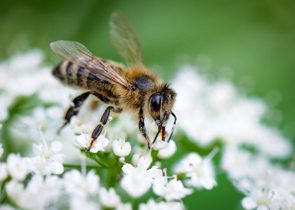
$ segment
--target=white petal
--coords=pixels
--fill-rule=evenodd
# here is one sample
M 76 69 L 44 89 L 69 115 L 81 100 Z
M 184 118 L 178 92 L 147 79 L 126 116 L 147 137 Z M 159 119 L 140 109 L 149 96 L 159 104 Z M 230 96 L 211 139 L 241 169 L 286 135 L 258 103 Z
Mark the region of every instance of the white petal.
M 2 163 L 0 163 L 0 182 L 6 179 L 8 175 L 7 167 L 6 164 Z
M 156 180 L 153 185 L 153 190 L 155 194 L 163 197 L 168 201 L 175 200 L 179 200 L 192 193 L 192 190 L 184 187 L 181 181 L 180 181 L 175 178 L 166 183 L 164 179 L 160 180 Z
M 152 162 L 152 158 L 150 153 L 145 153 L 139 154 L 137 153 L 133 155 L 133 157 L 132 161 L 136 166 L 144 169 L 148 169 L 148 168 Z
M 255 201 L 251 198 L 249 197 L 245 197 L 242 201 L 242 206 L 246 209 L 253 209 L 257 207 L 257 205 Z
M 127 174 L 132 174 L 134 172 L 135 168 L 130 164 L 124 164 L 122 168 L 122 171 L 125 173 L 123 174 L 129 175 Z
M 176 151 L 177 147 L 176 149 L 176 145 L 174 141 L 172 140 L 171 140 L 166 147 L 163 148 L 159 150 L 158 155 L 161 158 L 168 158 L 172 156 Z
M 112 146 L 113 144 L 113 150 L 114 154 L 120 157 L 124 157 L 129 155 L 131 151 L 131 144 L 129 142 L 125 142 L 125 141 L 121 139 L 122 140 L 117 140 L 113 141 Z
M 28 170 L 27 165 L 24 160 L 19 156 L 14 154 L 10 154 L 8 157 L 7 162 L 7 167 L 10 174 L 13 178 L 20 181 L 24 179 L 29 171 Z
M 116 208 L 116 210 L 132 210 L 132 208 L 131 204 L 127 203 L 126 204 L 120 203 Z
M 57 141 L 55 141 L 51 143 L 51 150 L 55 153 L 57 153 L 61 151 L 63 147 L 62 143 Z
M 49 173 L 56 174 L 61 174 L 65 171 L 64 170 L 63 164 L 57 162 L 53 162 L 49 164 L 48 163 L 48 167 L 50 167 L 49 171 L 51 172 Z
M 99 137 L 99 138 L 95 140 L 90 150 L 90 152 L 95 153 L 97 153 L 99 151 L 105 151 L 105 149 L 109 143 L 109 140 L 106 138 L 102 136 Z
M 89 135 L 83 134 L 77 136 L 75 141 L 74 143 L 77 147 L 82 148 L 87 148 L 89 144 Z
M 104 188 L 103 187 L 100 191 L 99 195 L 100 201 L 103 206 L 107 208 L 113 208 L 119 205 L 121 201 L 120 197 L 117 194 L 113 188 L 111 188 L 108 190 L 107 190 Z
M 0 144 L 0 158 L 1 158 L 4 152 L 4 150 L 2 144 Z M 1 123 L 0 126 L 0 130 L 2 126 L 2 125 Z
M 136 174 L 131 174 L 124 176 L 122 180 L 121 181 L 121 185 L 124 190 L 131 196 L 135 198 L 137 198 L 141 196 L 147 192 L 151 186 L 151 179 L 143 173 L 141 172 L 140 172 Z

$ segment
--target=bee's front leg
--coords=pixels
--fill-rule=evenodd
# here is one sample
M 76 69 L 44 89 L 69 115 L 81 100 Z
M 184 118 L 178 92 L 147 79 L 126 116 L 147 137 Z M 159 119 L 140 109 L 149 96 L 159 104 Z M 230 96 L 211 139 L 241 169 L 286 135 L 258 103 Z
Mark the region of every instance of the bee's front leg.
M 73 99 L 72 104 L 68 109 L 66 113 L 64 118 L 64 122 L 62 126 L 58 129 L 58 133 L 68 124 L 73 116 L 77 115 L 82 105 L 91 93 L 92 92 L 86 92 L 78 96 Z
M 151 147 L 150 143 L 151 144 L 148 134 L 147 136 L 147 134 L 145 126 L 144 118 L 143 109 L 141 108 L 139 112 L 139 130 L 143 136 L 146 140 L 148 144 L 148 148 L 150 149 Z

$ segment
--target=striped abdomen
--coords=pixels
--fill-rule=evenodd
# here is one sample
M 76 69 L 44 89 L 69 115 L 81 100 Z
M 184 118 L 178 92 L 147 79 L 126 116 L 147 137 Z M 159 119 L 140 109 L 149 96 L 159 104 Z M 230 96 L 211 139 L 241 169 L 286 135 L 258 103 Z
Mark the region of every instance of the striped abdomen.
M 109 82 L 102 80 L 96 76 L 93 72 L 80 66 L 79 65 L 67 60 L 63 61 L 57 65 L 53 71 L 53 75 L 56 77 L 65 84 L 89 90 L 102 91 L 106 91 L 111 90 L 111 85 Z

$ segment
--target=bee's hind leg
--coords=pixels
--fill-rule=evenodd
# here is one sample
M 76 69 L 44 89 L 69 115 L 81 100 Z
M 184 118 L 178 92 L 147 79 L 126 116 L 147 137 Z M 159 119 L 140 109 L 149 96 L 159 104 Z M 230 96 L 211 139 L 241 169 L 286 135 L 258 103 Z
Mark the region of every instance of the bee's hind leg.
M 107 122 L 110 116 L 110 112 L 113 111 L 113 112 L 120 113 L 122 110 L 122 108 L 115 108 L 112 106 L 108 106 L 104 112 L 100 120 L 100 123 L 96 126 L 91 135 L 91 137 L 89 145 L 86 149 L 88 150 L 86 151 L 90 151 L 91 148 L 95 140 L 98 138 Z
M 66 113 L 64 118 L 64 122 L 62 126 L 58 129 L 58 133 L 60 133 L 63 128 L 69 123 L 72 117 L 77 115 L 82 105 L 91 93 L 92 92 L 86 92 L 76 97 L 72 100 L 72 104 L 68 109 Z

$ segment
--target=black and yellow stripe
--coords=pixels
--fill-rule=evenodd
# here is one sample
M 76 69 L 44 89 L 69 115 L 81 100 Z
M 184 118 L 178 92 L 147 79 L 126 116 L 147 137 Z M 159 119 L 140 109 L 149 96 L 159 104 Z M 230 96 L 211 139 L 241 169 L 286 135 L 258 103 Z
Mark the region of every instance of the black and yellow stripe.
M 64 61 L 63 61 L 56 66 L 53 71 L 53 75 L 58 78 L 58 79 L 64 83 L 73 86 L 77 86 L 87 89 L 91 88 L 88 85 L 87 79 L 89 74 L 91 74 L 89 70 L 74 63 L 70 61 L 66 60 Z
M 111 90 L 111 85 L 108 81 L 102 80 L 93 72 L 75 63 L 68 60 L 64 60 L 55 67 L 53 71 L 53 75 L 65 84 L 89 90 L 94 90 L 94 91 L 106 93 L 112 97 L 114 97 L 114 96 Z

